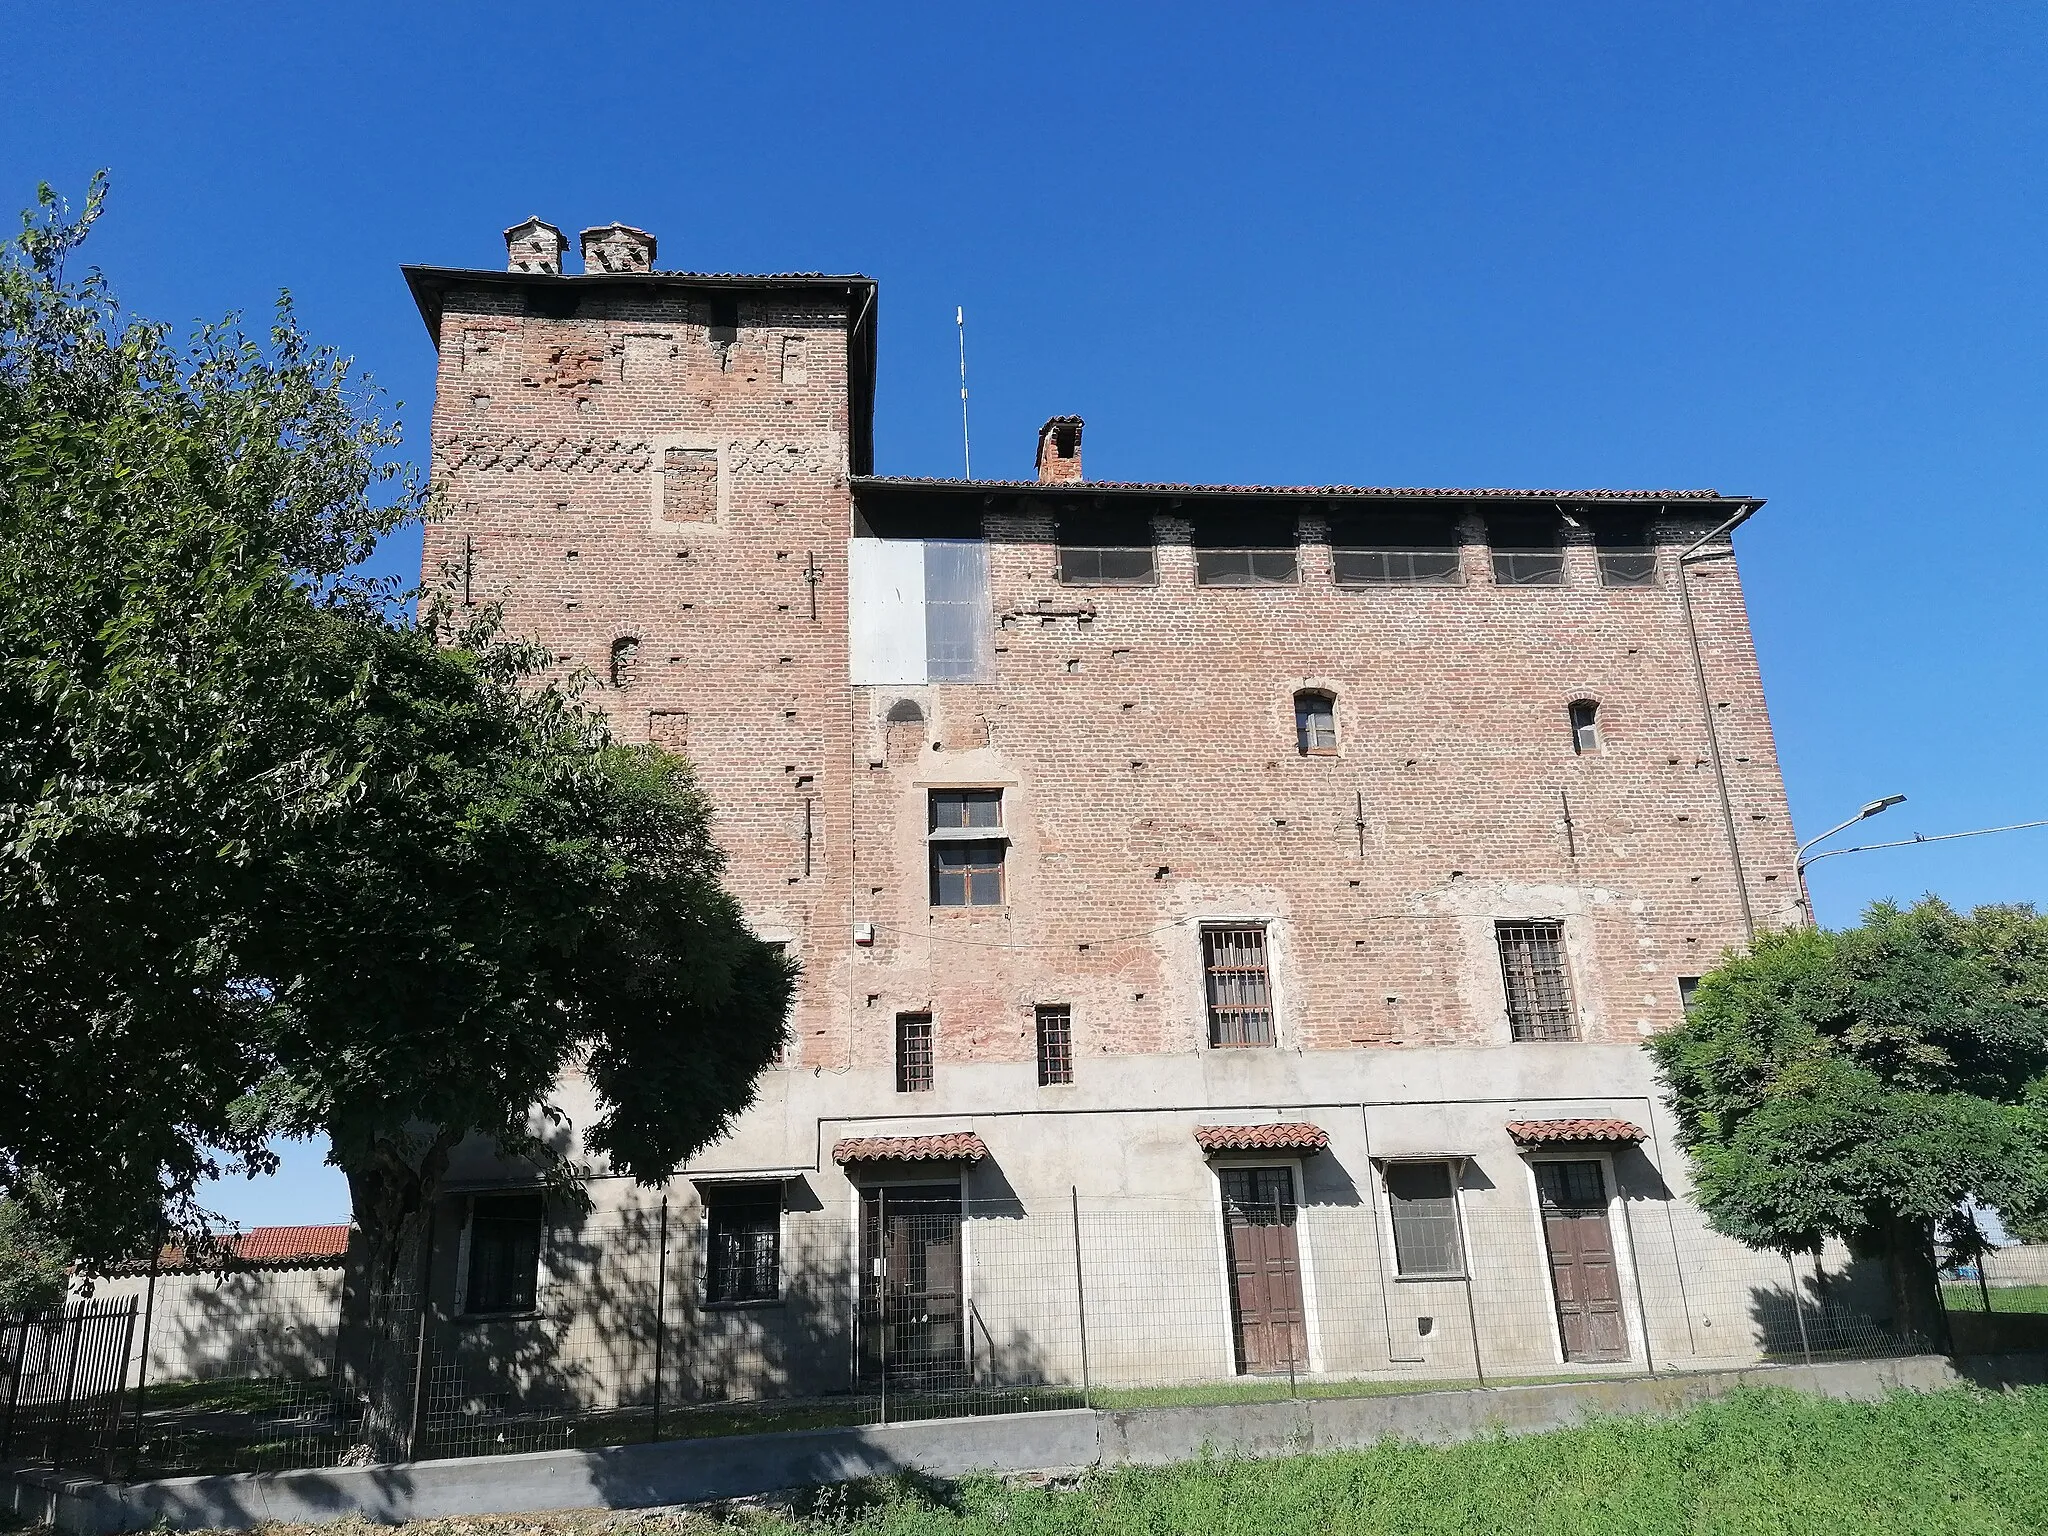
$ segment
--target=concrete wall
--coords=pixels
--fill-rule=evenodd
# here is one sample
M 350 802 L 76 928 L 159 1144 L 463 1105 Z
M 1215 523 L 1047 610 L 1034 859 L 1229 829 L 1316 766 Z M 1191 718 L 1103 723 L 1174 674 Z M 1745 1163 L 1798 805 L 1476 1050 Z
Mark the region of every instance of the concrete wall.
M 343 1270 L 338 1265 L 324 1268 L 268 1269 L 227 1274 L 167 1273 L 157 1276 L 149 1338 L 148 1376 L 154 1382 L 228 1377 L 302 1379 L 326 1375 L 333 1367 Z M 142 1298 L 150 1287 L 146 1274 L 94 1279 L 91 1293 L 98 1299 Z M 127 1377 L 132 1385 L 141 1363 L 141 1323 L 139 1313 Z

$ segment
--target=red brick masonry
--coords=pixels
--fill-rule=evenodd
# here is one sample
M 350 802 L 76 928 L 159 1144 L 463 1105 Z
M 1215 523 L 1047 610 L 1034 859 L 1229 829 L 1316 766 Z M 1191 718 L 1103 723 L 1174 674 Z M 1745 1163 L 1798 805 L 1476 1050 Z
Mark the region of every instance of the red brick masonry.
M 1510 1136 L 1522 1146 L 1580 1142 L 1639 1142 L 1645 1139 L 1645 1132 L 1630 1122 L 1617 1119 L 1566 1119 L 1510 1122 L 1505 1126 Z
M 840 1164 L 877 1161 L 956 1161 L 979 1162 L 988 1156 L 985 1142 L 975 1133 L 952 1133 L 928 1136 L 857 1138 L 838 1141 L 833 1150 L 834 1161 Z
M 1329 1135 L 1319 1127 L 1309 1123 L 1271 1123 L 1251 1125 L 1204 1126 L 1195 1129 L 1195 1139 L 1204 1152 L 1251 1150 L 1288 1150 L 1321 1151 L 1329 1146 Z

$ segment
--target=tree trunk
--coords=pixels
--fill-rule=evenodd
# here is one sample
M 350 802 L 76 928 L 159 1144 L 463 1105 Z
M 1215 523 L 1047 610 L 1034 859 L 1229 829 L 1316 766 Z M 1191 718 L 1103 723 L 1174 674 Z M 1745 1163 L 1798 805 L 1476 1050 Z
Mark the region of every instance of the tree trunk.
M 390 1463 L 411 1457 L 420 1330 L 431 1317 L 430 1262 L 426 1244 L 431 1204 L 437 1193 L 456 1136 L 435 1136 L 416 1165 L 402 1147 L 381 1139 L 362 1159 L 345 1161 L 355 1227 L 348 1254 L 337 1355 L 341 1384 L 350 1416 L 361 1414 L 357 1443 L 345 1457 L 351 1464 Z
M 1930 1223 L 1894 1216 L 1887 1219 L 1879 1234 L 1893 1308 L 1893 1330 L 1903 1339 L 1913 1342 L 1917 1347 L 1947 1352 L 1951 1346 L 1946 1314 L 1939 1292 L 1939 1277 L 1934 1256 L 1932 1227 Z

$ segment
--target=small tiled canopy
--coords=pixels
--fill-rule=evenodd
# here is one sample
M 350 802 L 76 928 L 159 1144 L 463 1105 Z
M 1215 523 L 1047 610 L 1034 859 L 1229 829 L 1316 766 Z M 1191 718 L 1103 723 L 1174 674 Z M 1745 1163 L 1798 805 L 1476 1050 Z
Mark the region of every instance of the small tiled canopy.
M 1312 1123 L 1293 1122 L 1196 1127 L 1194 1135 L 1203 1152 L 1284 1150 L 1319 1151 L 1327 1148 L 1330 1139 L 1325 1131 Z
M 1645 1132 L 1628 1121 L 1608 1118 L 1584 1118 L 1509 1122 L 1506 1128 L 1511 1137 L 1522 1147 L 1570 1143 L 1637 1143 L 1645 1139 Z
M 979 1162 L 989 1155 L 983 1139 L 973 1133 L 949 1133 L 929 1136 L 852 1138 L 839 1141 L 833 1151 L 834 1161 L 842 1165 L 860 1162 L 889 1161 L 952 1161 Z

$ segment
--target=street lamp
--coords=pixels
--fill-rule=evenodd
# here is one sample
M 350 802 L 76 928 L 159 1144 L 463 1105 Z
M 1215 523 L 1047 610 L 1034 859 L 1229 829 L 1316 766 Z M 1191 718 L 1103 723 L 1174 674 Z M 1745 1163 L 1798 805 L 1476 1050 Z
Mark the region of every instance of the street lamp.
M 1805 908 L 1810 925 L 1815 921 L 1810 895 L 1806 885 L 1805 872 L 1811 860 L 1806 857 L 1809 851 L 1821 843 L 1863 820 L 1882 813 L 1907 798 L 1904 794 L 1892 794 L 1872 801 L 1864 805 L 1857 814 L 1800 846 L 1796 858 L 1796 875 L 1801 893 L 1801 904 Z

